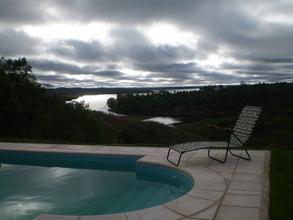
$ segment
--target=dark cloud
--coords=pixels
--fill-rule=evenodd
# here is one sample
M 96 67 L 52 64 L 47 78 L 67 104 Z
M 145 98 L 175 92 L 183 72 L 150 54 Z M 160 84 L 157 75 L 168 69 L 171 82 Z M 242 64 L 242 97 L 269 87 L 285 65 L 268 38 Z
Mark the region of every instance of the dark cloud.
M 10 24 L 8 25 L 14 24 L 17 26 L 24 23 L 31 24 L 41 23 L 44 22 L 46 14 L 45 11 L 49 4 L 50 3 L 45 1 L 27 0 L 23 1 L 13 0 L 1 0 L 0 3 L 1 3 L 0 8 L 0 25 L 1 23 Z
M 63 41 L 55 42 L 54 44 L 50 50 L 50 51 L 58 56 L 77 60 L 82 61 L 89 61 L 89 62 L 93 61 L 97 62 L 98 61 L 108 60 L 107 53 L 106 53 L 103 45 L 98 41 L 87 42 L 75 40 L 61 40 Z
M 37 79 L 42 82 L 48 82 L 49 84 L 52 83 L 56 83 L 54 82 L 61 83 L 66 83 L 70 80 L 63 75 L 38 75 Z M 75 82 L 78 80 L 74 80 Z
M 209 84 L 215 84 L 215 79 L 217 79 L 217 83 L 224 84 L 234 84 L 241 81 L 238 81 L 242 78 L 235 75 L 235 76 L 224 72 L 220 72 L 210 71 L 204 69 L 200 67 L 195 63 L 172 63 L 174 64 L 164 65 L 160 64 L 150 65 L 144 64 L 146 65 L 137 65 L 137 69 L 138 68 L 144 71 L 153 72 L 149 76 L 149 78 L 155 78 L 161 80 L 169 80 L 173 86 L 179 85 L 183 85 L 187 84 L 196 85 L 204 81 L 205 81 Z
M 293 48 L 293 25 L 289 25 L 285 26 L 281 25 L 282 27 L 274 25 L 268 25 L 267 29 L 270 30 L 262 29 L 259 30 L 258 36 L 252 37 L 238 37 L 239 42 L 232 46 L 234 50 L 232 55 L 237 58 L 241 59 L 254 60 L 264 59 L 269 60 L 277 59 L 284 56 L 288 59 L 292 58 L 293 52 L 292 54 Z
M 246 69 L 248 71 L 275 71 L 280 68 L 280 66 L 272 64 L 263 63 L 253 62 L 249 63 L 251 64 L 232 64 L 226 63 L 222 65 L 222 69 L 227 70 L 237 70 L 242 69 L 240 70 Z
M 159 0 L 161 1 L 153 0 L 140 1 L 132 0 L 110 0 L 91 0 L 87 1 L 56 1 L 56 5 L 64 11 L 68 17 L 73 18 L 79 18 L 82 22 L 96 20 L 104 20 L 110 22 L 116 22 L 118 21 L 123 24 L 128 24 L 147 23 L 152 22 L 163 19 L 167 20 L 174 16 L 178 16 L 182 15 L 187 16 L 186 14 L 192 13 L 195 5 L 202 4 L 198 1 L 188 0 L 181 1 L 171 0 Z
M 27 34 L 21 31 L 17 31 L 9 29 L 0 30 L 0 52 L 2 56 L 8 56 L 12 57 L 23 56 L 29 56 L 37 54 L 39 51 L 39 46 L 41 45 L 41 41 L 40 39 L 28 36 Z
M 149 38 L 148 40 L 143 33 L 132 28 L 118 28 L 111 31 L 111 36 L 115 39 L 114 44 L 110 49 L 112 55 L 116 57 L 116 59 L 128 61 L 131 60 L 131 61 L 138 60 L 146 62 L 153 60 L 156 55 L 154 46 L 149 42 Z
M 291 81 L 293 76 L 291 72 L 291 74 L 281 72 L 277 72 L 259 71 L 238 71 L 235 73 L 239 74 L 243 74 L 245 77 L 244 76 L 244 80 L 245 78 L 250 80 L 250 82 L 257 82 L 261 81 L 273 83 L 274 82 L 286 82 Z
M 173 62 L 177 60 L 191 59 L 195 57 L 195 51 L 183 45 L 174 46 L 172 45 L 163 45 L 157 46 L 150 44 L 146 41 L 139 44 L 131 43 L 125 43 L 130 40 L 125 39 L 125 41 L 120 41 L 124 43 L 118 43 L 113 47 L 112 54 L 116 54 L 116 59 L 120 59 L 133 62 L 144 63 L 158 63 L 156 62 L 166 63 Z
M 289 63 L 293 64 L 293 58 L 282 58 L 266 59 L 261 59 L 261 58 L 256 61 L 258 61 L 266 63 Z
M 105 71 L 100 71 L 93 73 L 97 76 L 108 77 L 115 78 L 119 78 L 125 74 L 119 71 L 103 70 Z
M 61 74 L 62 75 L 39 75 L 37 76 L 37 80 L 41 83 L 46 84 L 53 85 L 56 87 L 64 87 L 64 85 L 68 86 L 69 87 L 97 87 L 97 83 L 101 84 L 101 86 L 110 86 L 110 83 L 98 82 L 95 81 L 90 79 L 84 80 L 86 79 L 80 80 L 76 79 L 67 77 L 66 76 Z
M 66 62 L 61 62 L 49 60 L 29 60 L 29 61 L 35 70 L 36 69 L 36 74 L 38 74 L 37 72 L 40 71 L 46 71 L 44 72 L 52 71 L 58 73 L 65 74 L 63 73 L 71 74 L 75 74 L 73 75 L 80 74 L 91 74 L 94 72 L 89 71 L 86 69 L 82 68 L 77 65 L 65 63 Z
M 192 59 L 196 57 L 198 52 L 184 45 L 181 45 L 175 46 L 164 44 L 166 45 L 161 45 L 158 47 L 156 49 L 157 52 L 159 57 L 164 57 L 170 60 L 175 60 L 179 59 L 180 60 L 187 59 Z
M 143 70 L 143 71 L 164 73 L 168 74 L 169 73 L 193 73 L 197 71 L 198 69 L 196 63 L 178 63 L 166 64 L 162 64 L 158 63 L 160 64 L 137 64 L 135 67 L 139 70 Z

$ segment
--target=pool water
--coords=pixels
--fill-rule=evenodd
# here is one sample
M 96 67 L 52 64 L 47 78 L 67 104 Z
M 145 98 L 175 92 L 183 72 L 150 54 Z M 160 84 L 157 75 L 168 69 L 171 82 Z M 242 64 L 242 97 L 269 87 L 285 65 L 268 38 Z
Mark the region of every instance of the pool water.
M 41 214 L 68 215 L 94 215 L 116 213 L 131 211 L 150 207 L 162 204 L 175 199 L 185 194 L 192 188 L 193 184 L 191 180 L 183 174 L 165 168 L 136 164 L 138 158 L 116 157 L 104 157 L 69 155 L 18 153 L 10 152 L 0 152 L 0 207 L 1 219 L 18 220 L 32 219 Z

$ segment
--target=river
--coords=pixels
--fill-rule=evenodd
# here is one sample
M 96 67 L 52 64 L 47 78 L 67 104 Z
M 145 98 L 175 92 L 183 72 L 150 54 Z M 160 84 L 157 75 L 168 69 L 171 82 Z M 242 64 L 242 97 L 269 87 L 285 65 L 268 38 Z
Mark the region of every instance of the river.
M 82 101 L 87 105 L 89 105 L 89 108 L 92 110 L 97 111 L 101 111 L 106 113 L 115 114 L 111 112 L 110 112 L 108 107 L 107 104 L 107 100 L 110 98 L 117 98 L 117 94 L 102 94 L 98 95 L 85 95 L 71 101 L 83 102 Z M 180 119 L 171 117 L 151 117 L 151 118 L 144 120 L 147 121 L 153 121 L 165 124 L 169 126 L 171 126 L 177 123 L 181 123 Z

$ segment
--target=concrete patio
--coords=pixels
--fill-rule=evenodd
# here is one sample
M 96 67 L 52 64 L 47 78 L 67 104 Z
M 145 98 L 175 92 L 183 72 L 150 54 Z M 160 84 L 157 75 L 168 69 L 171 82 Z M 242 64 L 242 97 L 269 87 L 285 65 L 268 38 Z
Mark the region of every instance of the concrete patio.
M 139 220 L 151 220 L 155 219 L 178 220 L 193 220 L 197 219 L 206 220 L 240 220 L 244 219 L 255 220 L 265 220 L 269 219 L 269 178 L 270 151 L 250 151 L 252 160 L 248 161 L 229 155 L 227 162 L 223 164 L 213 160 L 207 156 L 207 150 L 201 150 L 184 154 L 178 167 L 176 167 L 166 160 L 167 148 L 143 147 L 104 146 L 88 145 L 66 145 L 48 144 L 4 143 L 0 144 L 0 151 L 40 152 L 45 153 L 75 154 L 84 155 L 125 156 L 137 156 L 142 158 L 137 161 L 140 163 L 165 167 L 179 171 L 189 176 L 195 183 L 193 189 L 185 195 L 180 198 L 164 204 L 150 208 L 131 212 L 108 215 L 86 216 L 57 216 L 44 214 L 36 217 L 35 220 Z M 225 152 L 222 150 L 212 151 L 219 156 Z M 239 151 L 236 153 L 243 153 Z

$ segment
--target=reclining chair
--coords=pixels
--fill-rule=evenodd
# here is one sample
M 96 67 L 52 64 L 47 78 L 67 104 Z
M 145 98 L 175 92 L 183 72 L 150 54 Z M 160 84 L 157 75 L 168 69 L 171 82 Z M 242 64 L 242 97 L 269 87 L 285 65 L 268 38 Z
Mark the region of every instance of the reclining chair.
M 227 128 L 222 128 L 212 125 L 208 125 L 210 128 L 223 130 L 228 131 L 231 133 L 226 141 L 218 141 L 196 142 L 191 142 L 174 145 L 169 147 L 167 156 L 167 160 L 176 166 L 178 166 L 180 162 L 182 155 L 187 152 L 194 151 L 201 149 L 208 149 L 208 156 L 211 158 L 223 163 L 225 163 L 227 159 L 228 151 L 234 156 L 250 161 L 251 159 L 246 147 L 245 144 L 251 134 L 251 133 L 261 111 L 261 107 L 251 106 L 245 106 L 242 111 L 233 129 Z M 218 159 L 210 155 L 210 151 L 215 148 L 222 148 L 226 149 L 225 156 L 224 160 Z M 171 161 L 169 157 L 171 150 L 180 153 L 177 163 Z M 232 153 L 231 148 L 241 148 L 245 150 L 246 156 L 245 157 Z

